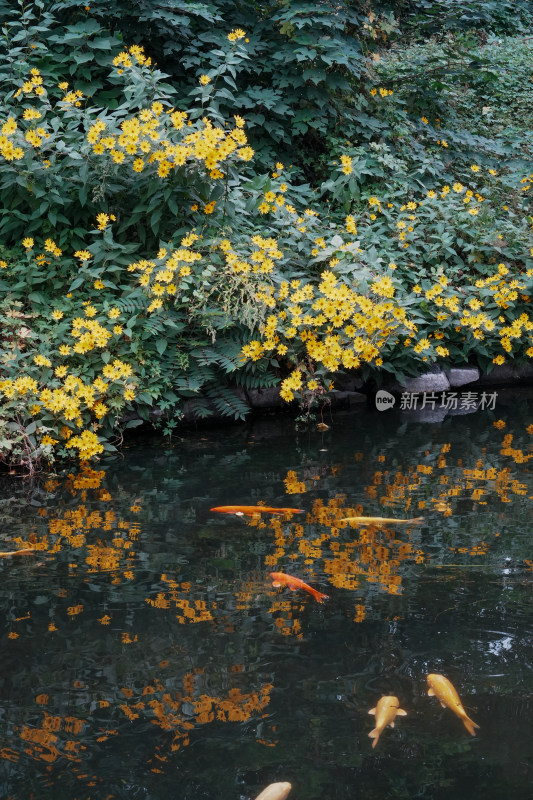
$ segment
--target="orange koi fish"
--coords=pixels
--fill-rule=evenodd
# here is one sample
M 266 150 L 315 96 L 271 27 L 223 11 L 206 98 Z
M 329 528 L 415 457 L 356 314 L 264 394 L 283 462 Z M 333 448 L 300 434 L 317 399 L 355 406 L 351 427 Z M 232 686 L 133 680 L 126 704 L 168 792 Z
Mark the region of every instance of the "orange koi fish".
M 240 516 L 252 516 L 255 514 L 265 513 L 278 514 L 288 514 L 303 513 L 303 509 L 285 508 L 277 508 L 266 506 L 261 506 L 232 505 L 228 506 L 222 506 L 211 508 L 210 510 L 215 512 L 233 514 Z
M 361 526 L 367 524 L 383 525 L 390 524 L 421 524 L 424 520 L 423 516 L 411 519 L 400 519 L 377 517 L 354 516 L 356 517 L 347 517 L 340 520 L 343 522 L 347 522 L 351 525 Z
M 29 555 L 34 553 L 34 548 L 26 548 L 22 549 L 13 551 L 8 551 L 0 552 L 0 558 L 3 558 L 18 555 Z
M 428 674 L 427 681 L 429 685 L 428 695 L 437 697 L 440 702 L 442 707 L 448 707 L 462 720 L 468 732 L 475 737 L 475 730 L 480 727 L 469 718 L 452 683 L 444 676 L 437 674 Z
M 287 782 L 272 783 L 267 787 L 257 796 L 256 800 L 286 800 L 287 797 L 292 788 L 291 783 Z
M 381 734 L 387 725 L 394 728 L 395 724 L 394 720 L 396 716 L 405 716 L 407 712 L 399 707 L 399 701 L 397 697 L 393 696 L 382 696 L 378 702 L 376 707 L 370 710 L 368 714 L 375 714 L 376 720 L 376 727 L 367 735 L 374 740 L 371 747 L 375 748 L 379 740 Z
M 273 586 L 276 587 L 285 586 L 294 591 L 299 589 L 303 589 L 313 596 L 317 602 L 321 603 L 325 599 L 329 599 L 328 595 L 324 594 L 313 588 L 300 579 L 281 572 L 273 572 L 269 574 L 273 580 Z

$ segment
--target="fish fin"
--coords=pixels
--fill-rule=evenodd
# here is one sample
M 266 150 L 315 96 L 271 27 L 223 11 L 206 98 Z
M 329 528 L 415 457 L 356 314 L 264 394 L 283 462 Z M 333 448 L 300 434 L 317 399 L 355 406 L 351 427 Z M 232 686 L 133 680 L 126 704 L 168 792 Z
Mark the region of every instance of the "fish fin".
M 377 744 L 379 739 L 380 733 L 377 728 L 371 731 L 368 735 L 368 736 L 374 740 L 371 747 L 375 748 Z
M 478 725 L 465 714 L 464 718 L 462 716 L 463 723 L 465 727 L 470 734 L 470 735 L 475 736 L 475 729 L 479 729 L 479 725 Z
M 428 696 L 435 696 L 435 693 L 433 689 L 431 688 L 429 688 L 428 691 Z
M 275 587 L 280 587 L 281 585 L 282 584 L 278 581 L 273 581 L 272 586 Z
M 442 708 L 446 708 L 446 704 L 441 701 L 440 702 Z
M 368 715 L 369 714 L 375 715 L 376 713 L 376 707 L 368 711 Z
M 292 591 L 297 591 L 298 589 L 298 587 L 293 585 L 288 585 L 288 588 Z
M 393 728 L 395 727 L 395 722 L 393 721 L 392 720 L 389 724 L 390 727 Z
M 236 516 L 242 517 L 243 515 L 244 517 L 244 513 L 242 512 L 234 512 Z
M 406 716 L 407 714 L 408 713 L 404 710 L 399 708 L 396 713 L 399 716 Z

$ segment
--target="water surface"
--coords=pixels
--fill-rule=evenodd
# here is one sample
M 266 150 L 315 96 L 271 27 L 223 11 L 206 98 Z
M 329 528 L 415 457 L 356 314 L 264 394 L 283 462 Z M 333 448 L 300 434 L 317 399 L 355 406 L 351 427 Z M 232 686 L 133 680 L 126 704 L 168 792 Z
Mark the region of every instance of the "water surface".
M 500 392 L 497 408 L 425 423 L 396 411 L 341 414 L 326 419 L 331 429 L 296 433 L 290 420 L 264 418 L 253 424 L 189 433 L 169 443 L 159 440 L 128 446 L 122 456 L 35 481 L 7 477 L 0 486 L 3 551 L 33 546 L 35 554 L 0 559 L 0 598 L 3 614 L 0 690 L 0 796 L 17 800 L 87 800 L 121 798 L 151 800 L 251 800 L 271 781 L 291 781 L 291 800 L 339 800 L 397 798 L 531 798 L 533 787 L 531 724 L 533 685 L 532 551 L 530 534 L 533 442 L 533 403 L 524 395 Z M 451 679 L 480 731 L 471 738 L 458 718 L 427 694 L 426 675 L 434 671 Z M 375 750 L 368 736 L 375 720 L 367 713 L 384 693 L 397 695 L 408 715 L 384 731 Z M 212 513 L 211 507 L 232 504 L 262 504 L 305 509 L 299 515 L 242 517 Z M 307 592 L 273 588 L 270 571 L 290 572 L 330 596 L 320 605 Z M 353 515 L 425 519 L 419 524 L 351 527 L 340 520 Z

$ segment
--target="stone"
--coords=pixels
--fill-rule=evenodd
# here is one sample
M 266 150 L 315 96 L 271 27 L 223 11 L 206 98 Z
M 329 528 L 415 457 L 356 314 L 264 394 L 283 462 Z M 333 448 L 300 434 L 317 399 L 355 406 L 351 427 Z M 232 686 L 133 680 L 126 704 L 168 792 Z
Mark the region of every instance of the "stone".
M 277 408 L 284 404 L 280 394 L 280 387 L 270 387 L 268 388 L 264 388 L 250 389 L 247 391 L 248 401 L 253 409 L 260 409 Z
M 342 391 L 356 391 L 360 389 L 364 386 L 364 381 L 360 376 L 349 374 L 344 374 L 336 375 L 334 379 L 335 389 Z
M 329 394 L 329 398 L 330 398 L 333 406 L 349 406 L 361 404 L 366 404 L 367 400 L 367 396 L 362 393 L 354 391 L 346 391 L 332 390 Z
M 533 366 L 528 364 L 513 366 L 510 364 L 495 365 L 492 371 L 488 374 L 481 375 L 479 382 L 479 386 L 512 385 L 523 382 L 533 382 Z
M 451 387 L 459 387 L 479 380 L 480 376 L 480 370 L 476 367 L 452 367 L 445 373 Z
M 449 390 L 450 384 L 444 372 L 438 367 L 433 370 L 414 378 L 405 378 L 403 385 L 404 389 L 409 392 L 439 392 Z

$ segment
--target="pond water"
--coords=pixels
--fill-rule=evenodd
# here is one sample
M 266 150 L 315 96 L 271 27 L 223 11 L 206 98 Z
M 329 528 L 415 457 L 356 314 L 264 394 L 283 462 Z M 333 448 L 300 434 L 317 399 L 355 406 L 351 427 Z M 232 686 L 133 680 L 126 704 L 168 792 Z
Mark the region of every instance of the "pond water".
M 33 548 L 32 553 L 0 559 L 0 599 L 3 615 L 0 691 L 0 797 L 15 800 L 171 800 L 250 800 L 272 781 L 291 781 L 290 800 L 337 800 L 401 798 L 520 800 L 533 796 L 531 717 L 533 702 L 533 552 L 530 528 L 532 495 L 533 411 L 532 393 L 499 392 L 497 408 L 423 423 L 415 415 L 367 410 L 325 418 L 330 430 L 295 432 L 290 418 L 263 418 L 255 423 L 193 432 L 171 441 L 132 442 L 119 457 L 38 480 L 5 477 L 0 485 L 1 549 Z M 427 673 L 447 675 L 479 729 L 474 739 L 454 713 L 427 694 Z M 374 750 L 369 734 L 376 720 L 367 713 L 385 694 L 396 695 L 407 714 L 385 729 Z M 239 516 L 210 511 L 228 503 L 304 509 L 300 514 Z M 271 571 L 295 575 L 330 597 L 320 604 L 306 591 L 272 587 Z M 413 523 L 351 525 L 341 520 L 358 515 L 423 520 Z

